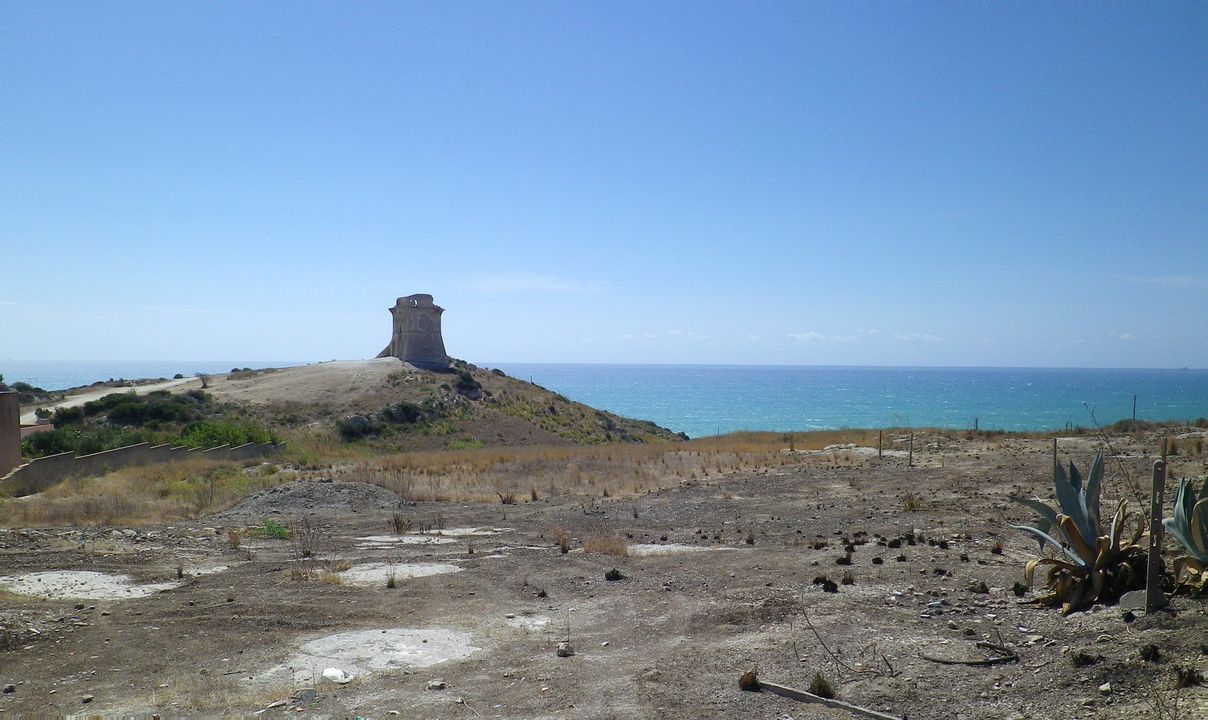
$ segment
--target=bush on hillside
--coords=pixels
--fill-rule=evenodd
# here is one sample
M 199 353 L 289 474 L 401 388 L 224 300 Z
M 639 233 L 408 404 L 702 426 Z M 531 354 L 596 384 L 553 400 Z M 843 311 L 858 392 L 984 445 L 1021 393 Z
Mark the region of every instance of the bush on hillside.
M 197 448 L 211 448 L 223 445 L 237 446 L 249 443 L 273 443 L 278 441 L 273 433 L 254 423 L 249 422 L 207 421 L 191 422 L 183 428 L 178 439 L 179 444 Z

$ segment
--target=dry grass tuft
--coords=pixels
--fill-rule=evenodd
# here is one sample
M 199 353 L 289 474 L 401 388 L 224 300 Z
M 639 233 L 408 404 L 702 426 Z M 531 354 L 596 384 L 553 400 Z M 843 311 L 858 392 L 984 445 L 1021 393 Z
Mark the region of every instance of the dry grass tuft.
M 623 557 L 629 557 L 629 552 L 628 543 L 626 539 L 617 535 L 593 535 L 586 538 L 584 542 L 584 551 L 588 553 L 595 553 L 606 554 Z

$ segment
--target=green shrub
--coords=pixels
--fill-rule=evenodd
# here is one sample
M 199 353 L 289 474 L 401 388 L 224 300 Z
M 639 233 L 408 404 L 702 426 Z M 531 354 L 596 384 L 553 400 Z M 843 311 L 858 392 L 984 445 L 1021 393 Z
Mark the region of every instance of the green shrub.
M 249 422 L 213 421 L 207 420 L 190 423 L 183 428 L 178 439 L 179 443 L 186 446 L 200 448 L 210 448 L 224 445 L 237 446 L 249 443 L 256 443 L 260 444 L 277 442 L 276 435 L 254 423 Z
M 290 531 L 287 527 L 268 518 L 264 517 L 261 525 L 253 533 L 264 538 L 284 540 L 289 539 L 290 535 Z

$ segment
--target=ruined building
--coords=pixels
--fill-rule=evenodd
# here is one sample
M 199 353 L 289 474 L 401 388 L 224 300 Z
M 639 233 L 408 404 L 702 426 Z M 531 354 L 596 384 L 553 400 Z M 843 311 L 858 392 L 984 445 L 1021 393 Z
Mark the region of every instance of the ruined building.
M 444 309 L 435 305 L 432 296 L 428 294 L 415 294 L 398 298 L 395 306 L 389 309 L 393 317 L 393 331 L 390 342 L 377 357 L 396 357 L 417 367 L 430 370 L 447 370 L 449 365 L 441 332 L 441 315 Z
M 11 470 L 21 464 L 20 444 L 21 433 L 20 422 L 19 395 L 15 392 L 0 392 L 0 478 L 5 475 Z

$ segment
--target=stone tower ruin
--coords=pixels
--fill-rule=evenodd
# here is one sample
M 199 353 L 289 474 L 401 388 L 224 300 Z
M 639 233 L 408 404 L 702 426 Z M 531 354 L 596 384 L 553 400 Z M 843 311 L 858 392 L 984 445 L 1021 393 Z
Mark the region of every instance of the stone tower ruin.
M 415 294 L 398 298 L 395 306 L 389 309 L 393 317 L 393 331 L 390 342 L 377 357 L 396 357 L 417 367 L 430 370 L 447 370 L 449 365 L 441 332 L 441 315 L 444 309 L 435 305 L 432 296 L 428 294 Z

